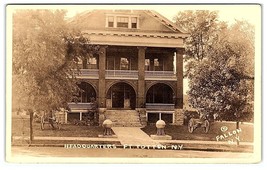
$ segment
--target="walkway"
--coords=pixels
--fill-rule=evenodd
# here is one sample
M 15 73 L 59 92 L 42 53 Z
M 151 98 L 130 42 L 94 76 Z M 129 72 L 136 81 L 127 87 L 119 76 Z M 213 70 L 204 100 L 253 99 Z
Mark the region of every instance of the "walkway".
M 145 133 L 139 128 L 141 127 L 112 127 L 113 132 L 114 132 L 117 136 L 122 145 L 159 145 L 159 142 L 153 140 Z

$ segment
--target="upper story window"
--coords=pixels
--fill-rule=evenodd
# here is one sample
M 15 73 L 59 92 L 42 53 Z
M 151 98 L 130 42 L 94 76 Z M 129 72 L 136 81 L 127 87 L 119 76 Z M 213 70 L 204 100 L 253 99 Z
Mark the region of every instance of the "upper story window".
M 87 60 L 87 64 L 94 65 L 98 64 L 97 63 L 97 61 L 96 57 L 92 57 Z
M 117 15 L 111 16 L 110 15 L 106 17 L 106 27 L 113 28 L 122 28 L 137 29 L 138 27 L 138 17 L 130 16 L 115 16 Z
M 145 59 L 145 70 L 148 71 L 150 70 L 150 59 Z
M 117 27 L 122 28 L 128 28 L 128 26 L 129 18 L 127 17 L 117 17 Z
M 137 28 L 137 17 L 132 17 L 131 20 L 131 28 Z
M 121 58 L 120 65 L 121 70 L 128 70 L 129 68 L 129 60 L 126 58 Z
M 114 17 L 113 16 L 109 16 L 108 19 L 108 27 L 114 27 Z
M 159 59 L 157 58 L 155 58 L 154 61 L 154 66 L 157 67 L 161 64 L 159 64 Z

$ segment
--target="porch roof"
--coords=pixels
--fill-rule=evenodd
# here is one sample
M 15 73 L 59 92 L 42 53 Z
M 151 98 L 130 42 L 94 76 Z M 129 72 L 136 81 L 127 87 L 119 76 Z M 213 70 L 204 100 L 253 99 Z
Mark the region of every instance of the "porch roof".
M 123 32 L 117 31 L 97 30 L 88 30 L 81 32 L 89 37 L 92 44 L 107 45 L 129 46 L 135 46 L 156 47 L 160 47 L 179 48 L 183 48 L 184 46 L 184 39 L 188 36 L 187 34 L 177 33 L 163 33 L 141 32 Z

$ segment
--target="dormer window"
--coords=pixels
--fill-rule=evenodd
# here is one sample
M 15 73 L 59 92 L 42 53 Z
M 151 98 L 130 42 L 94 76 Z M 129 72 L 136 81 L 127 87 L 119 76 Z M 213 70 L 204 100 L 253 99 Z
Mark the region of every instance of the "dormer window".
M 138 17 L 136 16 L 119 15 L 118 16 L 113 14 L 113 15 L 108 14 L 106 18 L 106 27 L 113 28 L 122 28 L 137 29 L 138 27 Z
M 129 18 L 127 17 L 117 17 L 117 27 L 120 28 L 128 28 L 128 26 Z
M 137 28 L 137 17 L 132 17 L 131 20 L 131 28 Z
M 114 17 L 113 16 L 109 16 L 108 19 L 108 27 L 114 27 Z

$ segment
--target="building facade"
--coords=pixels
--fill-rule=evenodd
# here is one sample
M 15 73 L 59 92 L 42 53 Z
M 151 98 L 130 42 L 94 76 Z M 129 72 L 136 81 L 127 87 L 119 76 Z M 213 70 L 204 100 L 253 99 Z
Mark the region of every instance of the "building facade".
M 77 98 L 76 102 L 69 103 L 70 110 L 72 115 L 77 114 L 82 120 L 82 115 L 87 113 L 89 108 L 89 104 L 96 99 L 97 105 L 99 124 L 105 119 L 111 119 L 117 126 L 140 126 L 155 122 L 160 119 L 172 124 L 182 124 L 183 94 L 183 54 L 184 50 L 183 41 L 188 35 L 170 21 L 155 11 L 147 10 L 93 10 L 93 11 L 81 14 L 70 22 L 81 29 L 83 34 L 89 38 L 92 44 L 100 45 L 100 55 L 94 56 L 87 60 L 86 64 L 82 64 L 81 74 L 76 77 L 79 79 L 78 86 L 84 91 Z

